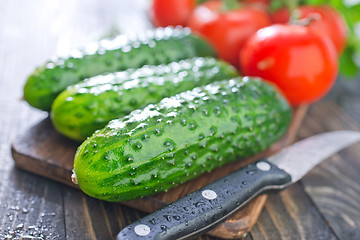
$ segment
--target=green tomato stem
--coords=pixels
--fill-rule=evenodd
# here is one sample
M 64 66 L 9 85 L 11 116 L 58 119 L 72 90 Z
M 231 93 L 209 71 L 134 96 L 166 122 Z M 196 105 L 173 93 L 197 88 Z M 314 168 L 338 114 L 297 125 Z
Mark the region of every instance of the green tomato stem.
M 297 22 L 300 16 L 299 15 L 298 11 L 296 11 L 297 8 L 299 4 L 299 0 L 285 0 L 286 5 L 290 13 L 290 17 L 289 22 L 292 23 Z

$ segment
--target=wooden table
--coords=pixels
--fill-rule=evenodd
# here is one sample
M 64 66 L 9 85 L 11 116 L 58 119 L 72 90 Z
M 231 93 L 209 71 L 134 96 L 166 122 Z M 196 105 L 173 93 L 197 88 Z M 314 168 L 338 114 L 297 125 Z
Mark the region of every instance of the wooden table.
M 72 49 L 107 36 L 111 36 L 119 32 L 124 33 L 140 32 L 151 26 L 144 14 L 148 1 L 144 0 L 121 1 L 109 0 L 102 1 L 88 0 L 73 1 L 69 0 L 57 1 L 34 0 L 2 1 L 0 11 L 0 239 L 19 239 L 21 235 L 38 236 L 38 239 L 112 239 L 124 226 L 145 215 L 127 207 L 93 199 L 74 189 L 64 185 L 15 168 L 10 151 L 11 142 L 18 135 L 45 117 L 48 114 L 31 108 L 22 100 L 22 88 L 26 77 L 36 66 L 41 64 L 51 56 L 65 53 Z M 311 171 L 304 179 L 279 193 L 270 193 L 268 200 L 255 226 L 244 239 L 360 239 L 360 144 L 356 144 L 332 157 Z M 298 135 L 298 139 L 322 132 L 343 129 L 360 130 L 360 79 L 349 82 L 340 78 L 331 92 L 322 100 L 312 105 Z M 215 239 L 206 235 L 198 239 Z

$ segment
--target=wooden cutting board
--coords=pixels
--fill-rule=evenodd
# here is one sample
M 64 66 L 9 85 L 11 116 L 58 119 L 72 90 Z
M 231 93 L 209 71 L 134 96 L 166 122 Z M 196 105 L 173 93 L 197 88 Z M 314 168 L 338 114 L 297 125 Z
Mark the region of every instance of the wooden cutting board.
M 50 118 L 46 118 L 16 138 L 12 145 L 12 153 L 16 166 L 27 171 L 46 177 L 73 187 L 78 187 L 70 181 L 72 172 L 74 155 L 79 143 L 72 141 L 56 132 L 51 123 Z M 209 173 L 204 174 L 165 193 L 161 193 L 150 197 L 123 202 L 120 203 L 139 210 L 150 213 L 214 181 L 244 166 L 257 159 L 271 155 L 294 141 L 299 127 L 307 110 L 307 106 L 302 106 L 295 109 L 291 125 L 288 131 L 284 137 L 267 150 L 253 157 L 228 164 Z M 266 195 L 262 195 L 257 197 L 207 234 L 218 237 L 230 239 L 242 237 L 245 233 L 249 232 L 251 228 L 255 223 L 266 201 Z

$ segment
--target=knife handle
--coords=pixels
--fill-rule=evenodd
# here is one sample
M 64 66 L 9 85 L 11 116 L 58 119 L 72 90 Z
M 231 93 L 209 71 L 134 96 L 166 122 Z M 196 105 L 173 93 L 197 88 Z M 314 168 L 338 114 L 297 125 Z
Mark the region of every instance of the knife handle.
M 117 240 L 150 239 L 183 239 L 209 230 L 234 212 L 251 199 L 263 191 L 269 189 L 280 189 L 291 183 L 291 176 L 267 160 L 262 159 L 239 170 L 186 196 L 159 210 L 133 223 L 122 230 L 117 236 Z

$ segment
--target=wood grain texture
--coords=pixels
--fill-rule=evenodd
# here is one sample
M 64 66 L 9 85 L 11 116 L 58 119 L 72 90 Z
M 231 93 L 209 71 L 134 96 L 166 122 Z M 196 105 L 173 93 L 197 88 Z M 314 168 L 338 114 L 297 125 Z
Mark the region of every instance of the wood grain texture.
M 10 145 L 16 137 L 44 118 L 47 114 L 31 108 L 25 102 L 20 101 L 25 78 L 35 67 L 54 55 L 63 53 L 108 34 L 114 25 L 120 32 L 131 33 L 150 27 L 141 17 L 144 13 L 143 3 L 150 0 L 117 1 L 113 0 L 98 1 L 94 0 L 63 1 L 27 0 L 10 1 L 0 0 L 0 149 L 0 239 L 19 239 L 21 235 L 39 236 L 43 239 L 87 240 L 92 239 L 112 239 L 122 228 L 140 218 L 144 213 L 119 204 L 108 203 L 92 199 L 76 189 L 16 168 L 11 156 Z M 359 145 L 355 145 L 329 159 L 311 172 L 299 183 L 279 193 L 269 193 L 265 206 L 251 232 L 246 235 L 245 240 L 280 239 L 288 240 L 299 239 L 335 239 L 358 240 L 360 235 L 359 216 L 358 194 L 359 178 L 358 162 L 360 158 Z M 340 129 L 357 129 L 360 123 L 359 78 L 354 82 L 348 82 L 340 79 L 326 99 L 314 104 L 301 127 L 299 134 L 301 138 L 325 131 Z M 202 240 L 218 240 L 205 234 L 197 239 Z M 97 226 L 100 221 L 105 223 Z
M 13 169 L 12 171 L 0 173 L 0 181 L 3 183 L 1 188 L 0 201 L 1 205 L 0 212 L 0 239 L 18 239 L 22 236 L 27 235 L 35 237 L 42 237 L 46 236 L 60 239 L 65 237 L 65 225 L 63 219 L 63 201 L 61 189 L 61 184 L 54 182 L 43 182 L 44 179 L 20 170 Z
M 79 144 L 64 137 L 57 133 L 53 127 L 48 117 L 16 138 L 12 146 L 12 155 L 17 167 L 31 172 L 66 184 L 73 187 L 77 186 L 71 182 L 71 177 L 75 152 Z M 285 146 L 291 143 L 296 136 L 300 124 L 306 112 L 307 105 L 294 109 L 293 120 L 286 135 L 269 149 L 253 157 L 229 164 L 214 170 L 210 173 L 205 173 L 197 178 L 172 189 L 165 193 L 161 193 L 153 196 L 122 202 L 123 204 L 148 213 L 152 212 L 218 179 L 262 157 L 268 156 L 278 151 Z M 210 235 L 225 238 L 238 238 L 249 231 L 257 219 L 266 200 L 266 195 L 258 197 L 215 229 L 209 232 Z
M 249 203 L 233 214 L 230 219 L 226 220 L 226 221 L 209 232 L 207 234 L 218 237 L 228 239 L 236 239 L 246 235 L 251 229 L 257 221 L 260 214 L 267 199 L 267 195 L 264 194 L 259 196 L 254 199 Z
M 326 161 L 322 163 L 307 175 L 302 181 L 305 191 L 311 198 L 318 207 L 320 212 L 322 213 L 327 222 L 329 222 L 337 236 L 341 239 L 360 239 L 360 160 L 359 156 L 360 152 L 360 144 L 357 143 L 333 156 Z M 301 131 L 299 136 L 305 137 L 316 132 L 322 132 L 332 130 L 339 130 L 343 129 L 360 131 L 360 124 L 353 119 L 334 102 L 325 100 L 311 107 L 309 114 L 304 123 L 304 129 L 308 129 L 308 131 Z M 328 116 L 325 121 L 318 121 L 322 116 Z M 360 100 L 356 103 L 360 104 Z
M 318 211 L 316 206 L 314 206 L 303 190 L 300 184 L 297 183 L 280 192 L 275 192 L 268 194 L 268 199 L 262 212 L 259 219 L 250 233 L 253 239 L 262 239 L 266 240 L 281 239 L 286 239 L 306 240 L 310 239 L 323 240 L 328 240 L 337 239 L 322 216 Z

